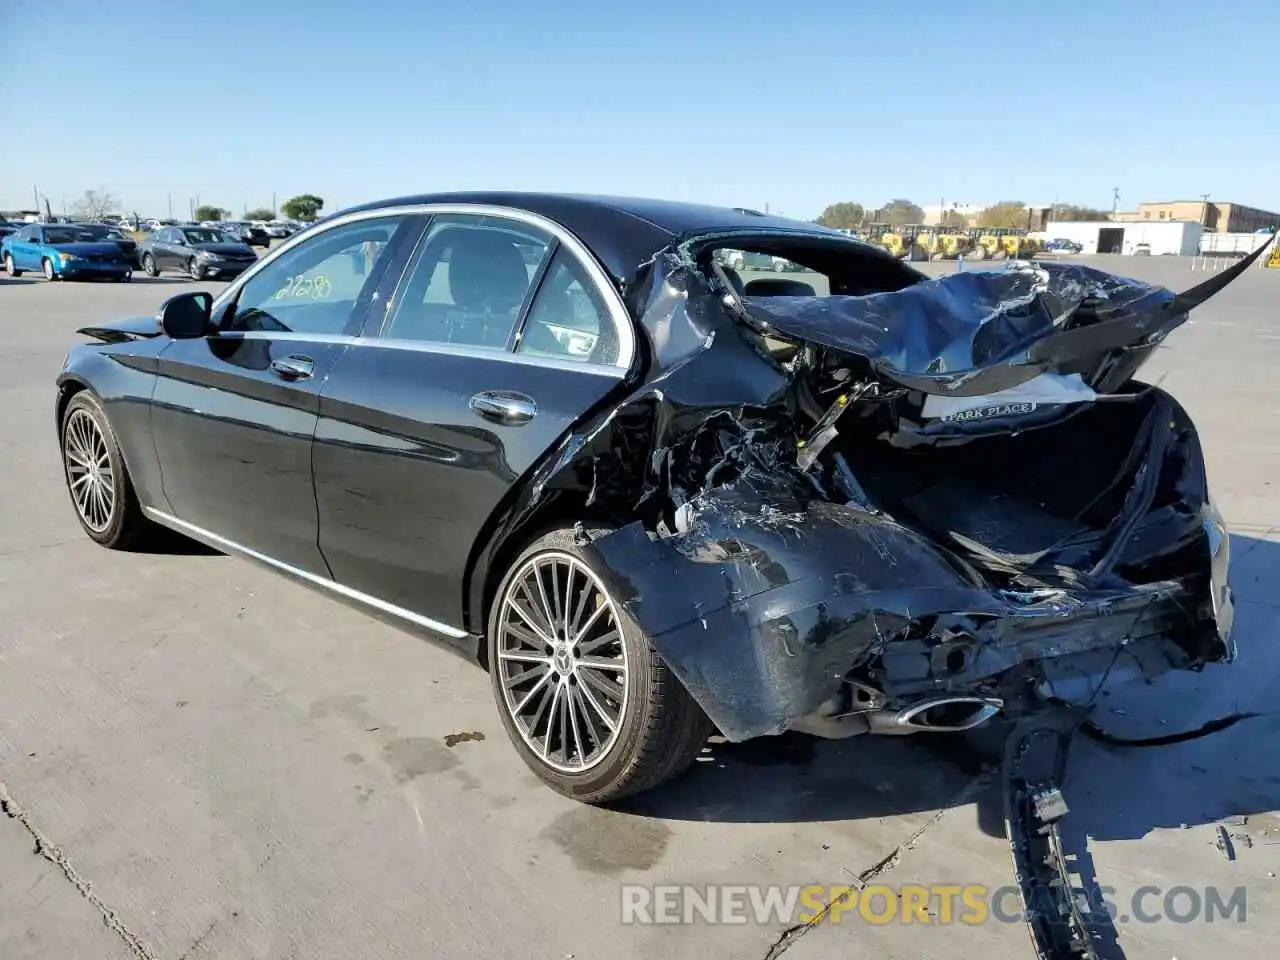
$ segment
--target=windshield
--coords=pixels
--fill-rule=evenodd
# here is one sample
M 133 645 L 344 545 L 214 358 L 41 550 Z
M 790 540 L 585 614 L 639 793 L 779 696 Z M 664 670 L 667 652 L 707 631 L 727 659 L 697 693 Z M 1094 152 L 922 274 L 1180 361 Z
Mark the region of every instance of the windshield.
M 117 240 L 122 240 L 127 239 L 118 228 L 112 226 L 100 225 L 89 225 L 78 228 L 81 233 L 88 234 L 91 239 L 98 240 L 104 239 Z
M 99 238 L 91 229 L 80 227 L 44 227 L 44 242 L 51 244 L 83 242 L 91 242 Z
M 187 229 L 182 232 L 187 242 L 193 244 L 218 243 L 236 242 L 220 231 L 212 229 Z

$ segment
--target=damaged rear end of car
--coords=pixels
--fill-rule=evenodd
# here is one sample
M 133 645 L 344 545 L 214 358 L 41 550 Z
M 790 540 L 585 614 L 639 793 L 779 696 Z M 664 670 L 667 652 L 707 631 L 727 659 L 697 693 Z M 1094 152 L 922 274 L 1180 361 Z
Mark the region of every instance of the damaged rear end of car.
M 583 546 L 614 596 L 723 735 L 734 741 L 795 729 L 827 737 L 965 730 L 1040 698 L 1087 699 L 1103 676 L 1151 677 L 1233 658 L 1227 532 L 1209 497 L 1200 440 L 1188 415 L 1170 395 L 1134 378 L 1146 359 L 1193 308 L 1244 270 L 1251 259 L 1184 295 L 1068 263 L 1028 264 L 931 279 L 857 241 L 818 232 L 769 230 L 686 236 L 645 264 L 627 287 L 628 304 L 646 335 L 645 375 L 622 398 L 579 425 L 541 467 L 505 524 L 517 530 L 559 491 L 583 497 L 591 512 L 616 518 L 606 533 L 583 534 Z M 827 277 L 831 294 L 821 297 L 794 279 L 746 283 L 722 265 L 724 250 L 744 250 L 785 259 Z

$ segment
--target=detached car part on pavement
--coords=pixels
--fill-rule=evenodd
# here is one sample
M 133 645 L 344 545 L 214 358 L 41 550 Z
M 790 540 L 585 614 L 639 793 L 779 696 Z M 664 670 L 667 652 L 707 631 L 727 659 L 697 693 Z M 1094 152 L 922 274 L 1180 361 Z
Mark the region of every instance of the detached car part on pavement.
M 734 210 L 637 200 L 519 194 L 467 194 L 389 200 L 332 217 L 278 246 L 220 295 L 187 294 L 168 300 L 158 316 L 83 329 L 100 343 L 74 347 L 58 380 L 58 425 L 68 486 L 84 530 L 107 547 L 139 542 L 157 523 L 258 562 L 452 645 L 487 666 L 505 726 L 522 758 L 554 789 L 592 803 L 647 790 L 689 767 L 713 726 L 732 741 L 796 730 L 829 737 L 969 729 L 1045 695 L 1081 703 L 1103 673 L 1146 676 L 1233 659 L 1227 533 L 1209 498 L 1197 431 L 1170 395 L 1134 379 L 1140 366 L 1190 310 L 1247 267 L 1253 258 L 1182 295 L 1080 266 L 1047 263 L 928 279 L 879 248 L 820 227 Z M 725 250 L 785 259 L 826 277 L 828 297 L 796 278 L 744 281 L 726 264 Z

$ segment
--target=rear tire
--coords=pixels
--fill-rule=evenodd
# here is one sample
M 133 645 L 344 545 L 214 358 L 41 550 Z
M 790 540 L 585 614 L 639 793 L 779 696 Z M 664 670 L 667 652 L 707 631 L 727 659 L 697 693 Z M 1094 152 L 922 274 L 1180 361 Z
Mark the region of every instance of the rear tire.
M 488 619 L 487 639 L 491 684 L 506 731 L 520 756 L 540 779 L 562 795 L 590 804 L 604 803 L 649 790 L 683 773 L 694 761 L 711 732 L 711 724 L 621 604 L 612 598 L 570 529 L 562 527 L 537 538 L 515 559 L 499 586 Z
M 12 254 L 5 254 L 4 262 L 6 271 L 9 276 L 15 278 L 22 276 L 23 271 L 16 269 Z
M 157 528 L 143 514 L 114 434 L 99 400 L 86 389 L 75 395 L 68 403 L 62 419 L 60 438 L 65 481 L 80 525 L 92 540 L 110 549 L 132 549 L 143 543 Z

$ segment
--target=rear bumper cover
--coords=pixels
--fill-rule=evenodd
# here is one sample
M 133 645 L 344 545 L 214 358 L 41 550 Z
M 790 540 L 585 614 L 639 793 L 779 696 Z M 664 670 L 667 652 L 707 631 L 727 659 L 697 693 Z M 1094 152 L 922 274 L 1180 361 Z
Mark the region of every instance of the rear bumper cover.
M 973 692 L 1022 665 L 1077 658 L 1082 671 L 1091 652 L 1131 647 L 1147 675 L 1193 664 L 1195 659 L 1168 637 L 1190 632 L 1208 653 L 1201 660 L 1232 660 L 1228 540 L 1218 511 L 1207 505 L 1189 533 L 1203 545 L 1203 561 L 1173 580 L 1090 589 L 1055 588 L 1032 594 L 996 589 L 975 572 L 916 532 L 888 518 L 829 503 L 811 503 L 797 512 L 761 507 L 724 488 L 706 502 L 691 530 L 667 539 L 652 538 L 638 522 L 587 544 L 613 593 L 651 639 L 655 648 L 724 735 L 733 741 L 782 732 L 836 694 L 854 667 L 874 661 L 883 673 L 877 680 L 890 698 L 932 692 Z

